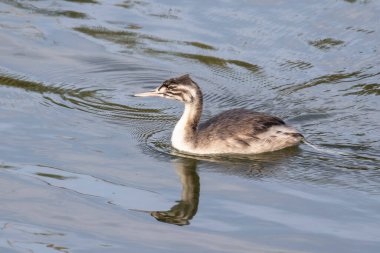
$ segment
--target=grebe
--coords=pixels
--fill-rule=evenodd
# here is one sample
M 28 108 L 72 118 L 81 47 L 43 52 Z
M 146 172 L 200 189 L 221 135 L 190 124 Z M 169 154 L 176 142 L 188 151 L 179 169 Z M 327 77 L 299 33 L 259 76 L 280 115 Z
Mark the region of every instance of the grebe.
M 173 131 L 171 139 L 172 146 L 179 151 L 187 153 L 201 155 L 224 154 L 255 154 L 279 150 L 288 147 L 298 145 L 304 138 L 299 132 L 279 118 L 262 113 L 252 111 L 245 109 L 235 109 L 226 111 L 199 125 L 202 112 L 203 102 L 203 96 L 200 87 L 191 79 L 189 75 L 184 75 L 179 77 L 166 80 L 155 90 L 143 93 L 135 94 L 135 96 L 142 97 L 148 97 L 153 96 L 179 100 L 185 104 L 184 112 Z

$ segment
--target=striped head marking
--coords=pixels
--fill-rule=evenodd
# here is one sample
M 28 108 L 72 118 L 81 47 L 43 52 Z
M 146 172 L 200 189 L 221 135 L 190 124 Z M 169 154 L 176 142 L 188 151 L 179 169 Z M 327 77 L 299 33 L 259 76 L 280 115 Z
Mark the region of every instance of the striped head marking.
M 188 74 L 182 76 L 174 78 L 169 79 L 163 82 L 161 86 L 152 91 L 136 94 L 134 95 L 139 97 L 156 96 L 170 99 L 174 99 L 186 103 L 192 103 L 196 99 L 202 99 L 202 94 L 198 85 L 192 80 Z
M 199 96 L 200 92 L 199 86 L 192 80 L 188 74 L 176 78 L 172 78 L 165 81 L 163 83 L 157 90 L 164 98 L 173 99 L 186 103 L 192 103 L 197 96 Z

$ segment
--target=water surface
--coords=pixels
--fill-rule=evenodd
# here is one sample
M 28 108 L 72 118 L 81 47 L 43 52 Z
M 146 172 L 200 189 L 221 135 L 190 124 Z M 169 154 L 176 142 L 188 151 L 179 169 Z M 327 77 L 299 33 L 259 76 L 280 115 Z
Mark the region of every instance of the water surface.
M 380 142 L 380 93 L 379 20 L 380 4 L 376 1 L 231 1 L 105 1 L 95 0 L 40 1 L 2 0 L 0 4 L 0 189 L 0 252 L 11 252 L 200 252 L 380 252 L 380 169 L 379 164 Z M 205 95 L 204 120 L 223 110 L 242 107 L 278 115 L 301 131 L 313 144 L 345 155 L 322 153 L 307 146 L 247 157 L 187 157 L 172 150 L 169 143 L 171 131 L 182 111 L 182 105 L 174 101 L 134 98 L 132 94 L 156 87 L 164 80 L 188 72 L 200 85 Z

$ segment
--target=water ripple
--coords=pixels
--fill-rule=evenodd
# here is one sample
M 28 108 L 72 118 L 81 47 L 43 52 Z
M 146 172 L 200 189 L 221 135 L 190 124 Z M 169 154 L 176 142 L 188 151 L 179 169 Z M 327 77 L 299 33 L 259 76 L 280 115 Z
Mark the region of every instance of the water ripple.
M 363 70 L 364 71 L 358 71 L 346 73 L 344 72 L 321 76 L 313 79 L 305 83 L 291 86 L 281 89 L 281 92 L 292 93 L 292 92 L 296 92 L 300 90 L 309 88 L 314 87 L 319 85 L 334 84 L 362 81 L 368 79 L 377 77 L 380 73 L 367 73 L 367 72 Z
M 24 9 L 30 11 L 40 14 L 50 16 L 62 16 L 70 18 L 75 18 L 84 19 L 89 17 L 84 13 L 76 11 L 70 10 L 52 10 L 52 9 L 36 7 L 35 5 L 21 1 L 11 0 L 13 1 L 7 0 L 5 0 L 1 2 L 5 3 L 13 6 L 20 9 Z

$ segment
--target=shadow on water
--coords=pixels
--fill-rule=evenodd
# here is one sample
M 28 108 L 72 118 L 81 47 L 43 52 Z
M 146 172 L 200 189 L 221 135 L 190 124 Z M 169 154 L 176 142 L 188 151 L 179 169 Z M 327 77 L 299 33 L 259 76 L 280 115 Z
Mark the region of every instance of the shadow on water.
M 331 49 L 331 48 L 339 46 L 344 45 L 344 41 L 334 39 L 330 38 L 326 38 L 326 39 L 317 40 L 313 41 L 309 41 L 309 44 L 317 48 L 325 51 Z
M 10 87 L 18 88 L 22 89 L 26 91 L 35 92 L 42 94 L 53 94 L 58 95 L 64 98 L 73 97 L 80 98 L 93 97 L 96 93 L 96 91 L 86 90 L 82 88 L 71 89 L 63 87 L 58 87 L 50 85 L 46 85 L 39 82 L 35 82 L 27 80 L 23 80 L 22 78 L 4 75 L 0 75 L 0 85 Z
M 102 98 L 101 92 L 107 89 L 99 89 L 73 88 L 68 85 L 50 85 L 34 81 L 26 80 L 21 77 L 6 75 L 0 73 L 0 86 L 16 88 L 24 90 L 28 92 L 40 93 L 45 100 L 51 103 L 68 109 L 75 109 L 100 116 L 106 119 L 115 121 L 117 119 L 144 119 L 149 120 L 153 119 L 155 115 L 160 114 L 161 110 L 157 109 L 142 108 L 125 105 L 107 101 Z M 164 120 L 166 119 L 165 115 L 160 115 L 160 118 Z
M 164 154 L 167 158 L 169 157 L 179 178 L 179 182 L 182 186 L 181 199 L 177 201 L 169 210 L 162 210 L 147 211 L 147 209 L 139 209 L 135 207 L 139 206 L 161 207 L 169 204 L 166 200 L 162 199 L 156 192 L 130 185 L 126 185 L 120 184 L 100 178 L 83 174 L 70 172 L 57 168 L 40 165 L 17 165 L 1 164 L 0 168 L 19 175 L 26 175 L 42 181 L 51 186 L 57 187 L 69 190 L 83 195 L 102 198 L 106 202 L 124 209 L 139 212 L 146 213 L 153 217 L 158 221 L 179 226 L 189 225 L 191 220 L 194 218 L 198 210 L 199 202 L 201 191 L 200 175 L 197 173 L 200 168 L 204 171 L 226 174 L 247 178 L 254 178 L 257 180 L 273 175 L 278 169 L 278 164 L 285 163 L 300 151 L 293 148 L 277 152 L 248 157 L 240 156 L 206 156 L 202 157 L 186 155 L 173 151 L 169 154 Z M 156 149 L 156 155 L 162 152 Z M 135 198 L 140 199 L 138 205 Z
M 196 215 L 198 208 L 200 192 L 200 180 L 199 176 L 197 172 L 197 160 L 185 158 L 177 158 L 173 163 L 180 180 L 182 187 L 181 199 L 177 201 L 178 202 L 167 211 L 153 211 L 135 210 L 135 211 L 147 213 L 153 217 L 158 221 L 181 226 L 190 224 L 190 220 Z
M 239 67 L 253 73 L 262 73 L 262 68 L 259 66 L 245 61 L 233 59 L 226 59 L 206 54 L 198 54 L 167 50 L 159 50 L 154 48 L 149 42 L 160 43 L 171 45 L 177 45 L 188 46 L 202 49 L 208 51 L 213 51 L 217 50 L 214 46 L 200 42 L 192 41 L 183 41 L 163 39 L 159 37 L 126 30 L 111 30 L 104 27 L 96 27 L 81 26 L 73 29 L 77 31 L 96 38 L 113 42 L 124 46 L 128 48 L 139 49 L 144 53 L 150 55 L 175 56 L 173 57 L 193 60 L 211 67 L 219 67 L 226 68 L 229 66 Z
M 253 178 L 258 179 L 267 177 L 275 173 L 273 170 L 277 168 L 278 164 L 284 162 L 288 159 L 299 153 L 299 149 L 295 148 L 291 148 L 282 151 L 253 156 L 241 156 L 237 155 L 233 156 L 194 156 L 188 155 L 174 151 L 170 152 L 172 156 L 171 160 L 177 174 L 182 187 L 181 198 L 168 211 L 157 210 L 153 211 L 132 209 L 134 211 L 146 213 L 150 215 L 161 222 L 182 226 L 190 224 L 190 220 L 193 219 L 197 212 L 201 191 L 200 177 L 197 171 L 199 166 L 197 165 L 202 165 L 202 170 L 213 171 L 218 173 L 229 174 L 246 178 Z
M 5 0 L 4 3 L 11 5 L 17 8 L 22 9 L 36 13 L 48 16 L 62 16 L 70 18 L 79 19 L 86 19 L 89 17 L 84 13 L 80 12 L 71 10 L 54 10 L 46 8 L 40 8 L 33 5 L 34 4 L 26 3 L 25 1 Z M 81 0 L 77 0 L 78 3 Z M 81 1 L 85 2 L 85 0 Z
M 352 86 L 351 88 L 346 91 L 351 91 L 349 92 L 344 95 L 361 95 L 359 96 L 375 95 L 380 96 L 380 86 L 378 83 L 375 83 L 371 84 L 360 84 Z
M 83 4 L 87 3 L 94 4 L 98 4 L 98 2 L 94 0 L 66 0 L 64 1 L 71 2 L 79 3 Z
M 380 73 L 367 73 L 363 70 L 364 71 L 358 71 L 346 73 L 344 72 L 327 75 L 321 76 L 308 81 L 304 83 L 295 85 L 281 89 L 282 93 L 283 92 L 293 93 L 305 89 L 314 87 L 322 84 L 329 85 L 352 82 L 357 81 L 364 81 L 365 79 L 376 78 Z M 379 87 L 378 84 L 372 84 L 374 85 L 367 84 L 363 85 L 355 85 L 349 89 L 361 89 L 361 91 L 353 92 L 345 95 L 363 95 L 372 94 L 377 95 L 379 91 Z
M 197 171 L 200 163 L 202 166 L 203 170 L 212 171 L 212 169 L 217 168 L 218 173 L 225 173 L 244 177 L 259 178 L 268 176 L 273 173 L 272 169 L 276 167 L 275 165 L 284 161 L 298 152 L 295 148 L 284 152 L 277 152 L 277 155 L 270 154 L 257 156 L 249 161 L 242 157 L 224 157 L 220 156 L 208 157 L 192 157 L 174 152 L 172 154 L 171 160 L 177 174 L 182 187 L 181 198 L 170 209 L 165 211 L 159 210 L 149 211 L 141 209 L 137 209 L 132 206 L 136 203 L 133 196 L 138 196 L 138 198 L 146 204 L 152 206 L 162 206 L 164 201 L 157 199 L 158 195 L 154 192 L 149 191 L 96 178 L 91 176 L 68 172 L 57 168 L 42 166 L 3 166 L 3 168 L 19 174 L 23 174 L 31 176 L 41 180 L 50 185 L 71 190 L 78 193 L 90 196 L 102 197 L 108 203 L 130 210 L 149 214 L 157 220 L 161 222 L 182 226 L 189 225 L 191 221 L 197 213 L 200 195 L 200 177 Z M 216 167 L 215 163 L 220 165 Z

